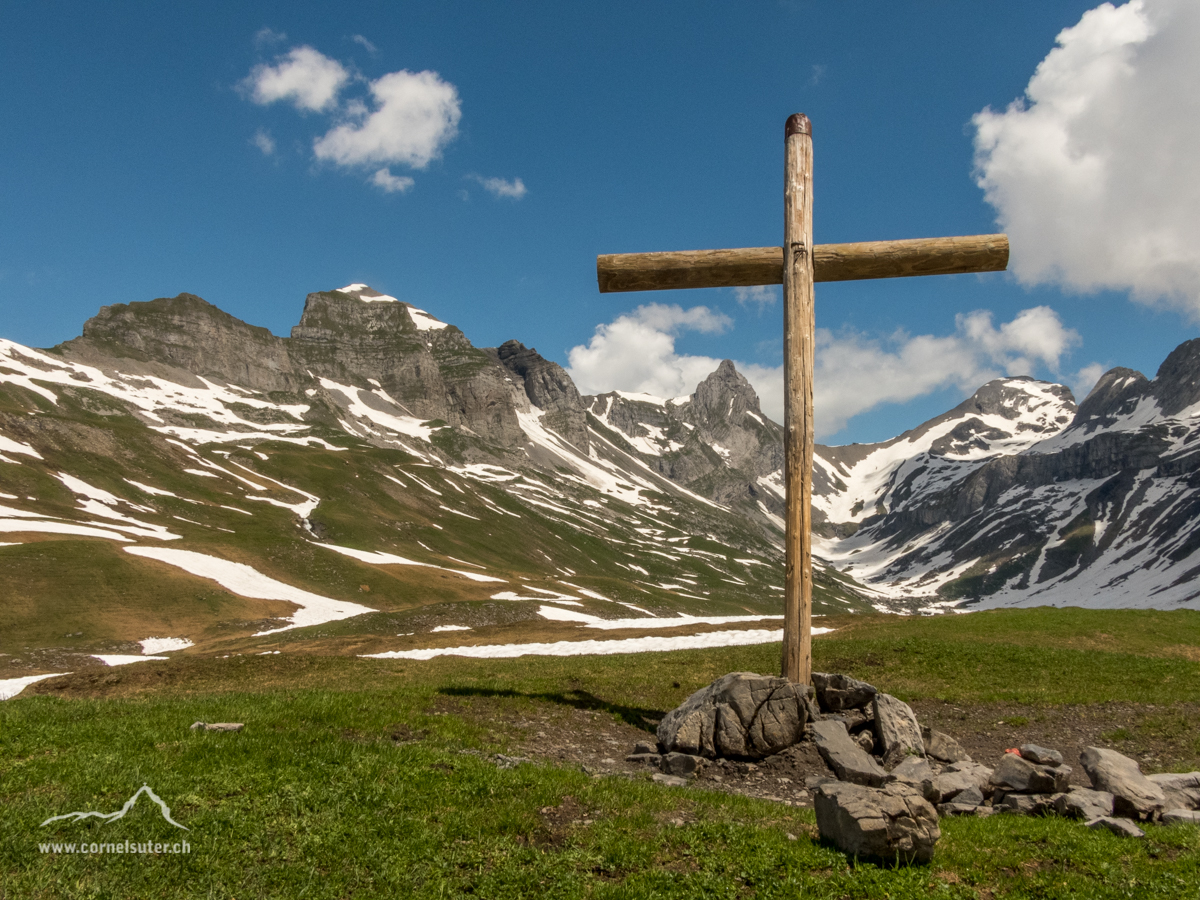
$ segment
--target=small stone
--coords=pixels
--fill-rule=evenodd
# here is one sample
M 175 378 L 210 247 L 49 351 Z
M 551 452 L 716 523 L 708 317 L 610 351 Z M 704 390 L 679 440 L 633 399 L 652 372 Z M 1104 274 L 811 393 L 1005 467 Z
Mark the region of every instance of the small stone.
M 203 723 L 203 730 L 211 732 L 239 732 L 244 729 L 244 723 Z M 191 727 L 195 728 L 195 724 Z
M 1141 838 L 1145 836 L 1145 832 L 1127 819 L 1110 817 L 1105 816 L 1096 818 L 1085 823 L 1089 829 L 1103 829 L 1120 836 Z
M 1006 793 L 999 802 L 993 802 L 993 808 L 999 811 L 1012 812 L 1029 816 L 1043 815 L 1053 809 L 1054 794 L 1044 794 Z
M 678 787 L 687 785 L 689 781 L 685 778 L 661 773 L 654 773 L 651 777 L 654 782 L 668 786 L 673 786 Z
M 1063 757 L 1059 751 L 1042 747 L 1036 744 L 1028 743 L 1020 746 L 1019 750 L 1021 757 L 1037 765 L 1044 765 L 1055 767 L 1062 765 Z
M 810 731 L 814 743 L 821 756 L 841 781 L 873 786 L 882 785 L 886 772 L 850 738 L 843 723 L 835 719 L 826 719 L 811 724 Z
M 190 730 L 205 730 L 206 723 L 199 721 L 197 721 L 190 726 Z
M 1075 787 L 1068 793 L 1060 794 L 1055 800 L 1055 811 L 1065 817 L 1088 820 L 1109 816 L 1113 813 L 1113 795 L 1107 792 Z
M 703 757 L 675 752 L 671 752 L 662 756 L 660 765 L 663 773 L 676 776 L 688 776 L 693 774 L 708 763 Z
M 940 817 L 947 817 L 971 815 L 976 815 L 978 805 L 966 803 L 949 802 L 940 804 L 936 807 Z
M 876 696 L 877 690 L 874 686 L 843 674 L 835 674 L 812 672 L 812 681 L 820 709 L 824 712 L 836 712 L 865 706 Z
M 942 732 L 926 727 L 922 727 L 921 732 L 923 744 L 927 755 L 947 763 L 968 762 L 972 759 L 954 738 Z
M 659 751 L 656 745 L 643 741 L 637 741 L 631 754 L 653 754 L 657 755 Z
M 1166 799 L 1160 786 L 1142 774 L 1138 765 L 1135 761 L 1115 751 L 1102 748 L 1089 747 L 1081 755 L 1081 760 L 1094 789 L 1108 792 L 1114 795 L 1114 813 L 1119 816 L 1148 820 L 1154 818 L 1165 807 Z
M 874 751 L 875 741 L 872 731 L 869 729 L 864 729 L 853 736 L 853 740 L 865 753 L 870 754 Z
M 511 769 L 515 768 L 521 764 L 530 762 L 528 758 L 507 756 L 502 754 L 494 754 L 493 760 L 499 769 Z M 588 774 L 594 774 L 594 770 L 584 767 Z
M 1161 817 L 1161 822 L 1165 825 L 1180 823 L 1200 825 L 1200 811 L 1188 809 L 1173 809 L 1163 813 Z
M 637 764 L 642 764 L 658 768 L 661 764 L 662 755 L 655 753 L 636 753 L 625 756 L 626 761 Z

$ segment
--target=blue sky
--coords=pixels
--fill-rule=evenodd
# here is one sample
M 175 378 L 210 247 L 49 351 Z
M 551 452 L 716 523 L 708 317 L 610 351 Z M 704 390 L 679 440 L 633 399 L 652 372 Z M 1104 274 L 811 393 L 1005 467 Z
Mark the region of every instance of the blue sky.
M 594 282 L 597 253 L 780 244 L 783 124 L 789 113 L 806 112 L 814 125 L 814 229 L 818 243 L 990 232 L 1007 227 L 1014 241 L 1011 273 L 819 285 L 818 437 L 835 443 L 884 439 L 948 408 L 992 375 L 1028 373 L 1086 389 L 1102 369 L 1121 364 L 1152 374 L 1173 346 L 1196 335 L 1200 296 L 1200 192 L 1195 166 L 1200 15 L 1182 0 L 1135 0 L 1117 7 L 1086 2 L 943 3 L 430 3 L 6 4 L 0 36 L 0 337 L 43 347 L 74 337 L 99 306 L 192 292 L 247 321 L 287 335 L 308 293 L 363 281 L 459 326 L 478 347 L 516 338 L 570 369 L 583 388 L 685 393 L 721 358 L 734 358 L 777 409 L 782 315 L 777 289 L 745 295 L 726 290 L 599 295 Z

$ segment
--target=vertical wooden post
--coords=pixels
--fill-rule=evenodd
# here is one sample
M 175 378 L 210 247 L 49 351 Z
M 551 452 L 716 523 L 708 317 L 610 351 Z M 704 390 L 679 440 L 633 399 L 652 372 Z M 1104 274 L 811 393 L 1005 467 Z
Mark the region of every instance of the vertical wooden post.
M 783 287 L 784 307 L 785 459 L 786 478 L 785 607 L 782 676 L 795 683 L 808 684 L 811 680 L 811 610 L 812 602 L 811 513 L 812 469 L 814 452 L 813 389 L 815 338 L 812 220 L 813 155 L 810 119 L 800 113 L 789 116 L 785 128 L 785 203 Z

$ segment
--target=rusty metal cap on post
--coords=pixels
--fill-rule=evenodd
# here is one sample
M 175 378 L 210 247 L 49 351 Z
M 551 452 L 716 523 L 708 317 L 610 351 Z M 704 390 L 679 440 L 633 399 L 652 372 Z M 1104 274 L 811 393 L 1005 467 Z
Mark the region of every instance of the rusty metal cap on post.
M 787 120 L 785 127 L 785 139 L 797 134 L 812 135 L 812 129 L 810 120 L 806 115 L 798 113 L 790 116 Z

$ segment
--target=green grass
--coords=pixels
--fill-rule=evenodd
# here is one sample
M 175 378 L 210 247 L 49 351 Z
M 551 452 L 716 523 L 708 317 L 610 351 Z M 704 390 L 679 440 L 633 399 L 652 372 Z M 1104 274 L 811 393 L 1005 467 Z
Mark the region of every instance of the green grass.
M 1200 897 L 1200 829 L 1150 826 L 1145 841 L 1123 840 L 1061 819 L 947 819 L 931 866 L 887 867 L 855 862 L 817 840 L 811 811 L 691 788 L 669 789 L 642 779 L 594 778 L 576 768 L 540 764 L 500 770 L 483 755 L 508 749 L 495 718 L 567 727 L 581 715 L 645 727 L 694 688 L 729 670 L 774 671 L 779 647 L 769 646 L 637 656 L 410 662 L 285 656 L 193 659 L 120 671 L 103 698 L 25 695 L 0 707 L 0 897 L 232 897 L 959 898 Z M 947 693 L 947 675 L 975 657 L 1009 666 L 1003 679 L 972 669 L 952 685 L 958 702 L 987 701 L 1005 683 L 1021 682 L 1039 704 L 1098 703 L 1120 674 L 1137 685 L 1169 674 L 1178 697 L 1194 698 L 1200 666 L 1169 649 L 1194 640 L 1200 619 L 1195 613 L 1156 614 L 1036 610 L 936 619 L 838 619 L 839 631 L 815 642 L 818 669 L 839 661 L 888 690 L 924 697 Z M 193 848 L 188 855 L 89 856 L 39 853 L 44 841 L 177 841 L 182 834 Z M 190 830 L 185 835 L 163 822 L 145 801 L 117 823 L 38 823 L 71 810 L 115 810 L 147 782 Z M 247 722 L 239 735 L 189 732 L 194 720 Z M 1157 716 L 1145 728 L 1178 729 L 1167 698 L 1156 697 Z M 550 821 L 541 811 L 555 806 L 577 810 L 572 823 Z M 1167 648 L 1152 646 L 1155 629 L 1172 636 Z

